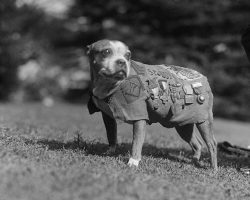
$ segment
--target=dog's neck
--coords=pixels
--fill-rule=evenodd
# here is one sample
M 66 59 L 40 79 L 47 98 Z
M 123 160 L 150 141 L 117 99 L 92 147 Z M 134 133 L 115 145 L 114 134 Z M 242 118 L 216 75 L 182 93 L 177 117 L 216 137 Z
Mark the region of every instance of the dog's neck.
M 109 96 L 115 92 L 119 86 L 122 81 L 114 82 L 110 82 L 107 78 L 101 77 L 97 77 L 99 78 L 93 81 L 92 82 L 92 91 L 93 95 L 100 99 L 103 99 Z

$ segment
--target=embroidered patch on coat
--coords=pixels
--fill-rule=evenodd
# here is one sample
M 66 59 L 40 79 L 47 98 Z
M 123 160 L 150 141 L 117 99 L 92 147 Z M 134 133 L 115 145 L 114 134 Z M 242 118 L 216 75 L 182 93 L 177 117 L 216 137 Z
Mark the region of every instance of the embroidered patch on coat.
M 202 76 L 203 75 L 198 72 L 194 70 L 188 68 L 178 67 L 180 66 L 176 66 L 170 65 L 172 66 L 167 66 L 168 70 L 169 70 L 173 73 L 179 78 L 183 80 L 191 80 L 198 79 L 202 77 Z
M 142 83 L 139 77 L 137 76 L 131 76 L 122 84 L 121 89 L 125 99 L 126 99 L 127 103 L 131 103 L 138 99 L 141 95 L 141 92 L 143 88 Z

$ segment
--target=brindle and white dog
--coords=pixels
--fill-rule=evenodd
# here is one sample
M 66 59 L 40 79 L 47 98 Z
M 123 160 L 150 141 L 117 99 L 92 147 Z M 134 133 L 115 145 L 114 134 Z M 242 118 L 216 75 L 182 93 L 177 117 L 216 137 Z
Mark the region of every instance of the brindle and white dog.
M 170 67 L 162 65 L 153 66 L 147 65 L 131 60 L 131 53 L 128 47 L 123 43 L 119 41 L 107 40 L 100 40 L 88 46 L 87 54 L 89 57 L 91 76 L 91 95 L 88 107 L 91 114 L 98 111 L 101 111 L 107 134 L 108 141 L 110 146 L 110 151 L 114 151 L 117 143 L 117 126 L 116 119 L 120 119 L 133 125 L 133 131 L 132 154 L 128 163 L 129 166 L 138 166 L 141 156 L 142 147 L 144 142 L 146 127 L 147 123 L 159 122 L 165 127 L 175 127 L 182 139 L 189 143 L 194 153 L 193 160 L 197 163 L 200 159 L 202 143 L 195 131 L 194 124 L 197 127 L 210 152 L 211 161 L 211 165 L 216 172 L 217 170 L 217 145 L 213 133 L 213 115 L 212 111 L 213 101 L 213 96 L 206 78 L 196 71 L 178 67 Z M 158 80 L 155 88 L 149 83 L 153 80 Z M 150 78 L 145 78 L 147 73 Z M 156 71 L 152 70 L 157 67 Z

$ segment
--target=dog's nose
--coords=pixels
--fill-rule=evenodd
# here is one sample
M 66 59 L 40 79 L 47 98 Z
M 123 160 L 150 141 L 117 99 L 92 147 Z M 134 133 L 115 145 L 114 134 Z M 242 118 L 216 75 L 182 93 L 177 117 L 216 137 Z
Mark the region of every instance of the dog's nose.
M 126 62 L 122 59 L 118 59 L 117 61 L 116 59 L 116 63 L 119 67 L 124 68 L 126 66 Z

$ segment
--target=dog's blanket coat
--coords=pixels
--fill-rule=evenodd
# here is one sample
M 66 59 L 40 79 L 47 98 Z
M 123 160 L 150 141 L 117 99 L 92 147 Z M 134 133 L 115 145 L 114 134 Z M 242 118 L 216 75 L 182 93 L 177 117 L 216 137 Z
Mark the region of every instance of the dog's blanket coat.
M 166 127 L 180 126 L 192 123 L 197 123 L 202 122 L 208 119 L 209 98 L 212 98 L 211 90 L 206 77 L 199 73 L 193 70 L 176 66 L 154 65 L 148 65 L 133 61 L 131 61 L 131 68 L 134 72 L 129 77 L 122 81 L 112 94 L 103 99 L 101 99 L 92 95 L 88 104 L 90 114 L 95 112 L 101 110 L 113 118 L 128 122 L 145 119 L 149 123 L 159 122 Z

